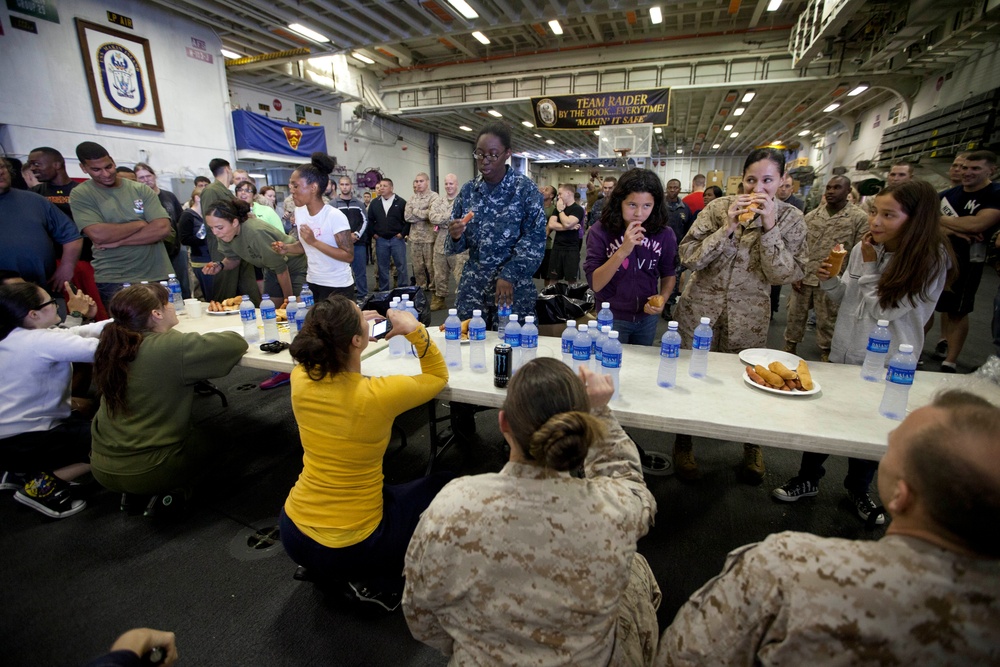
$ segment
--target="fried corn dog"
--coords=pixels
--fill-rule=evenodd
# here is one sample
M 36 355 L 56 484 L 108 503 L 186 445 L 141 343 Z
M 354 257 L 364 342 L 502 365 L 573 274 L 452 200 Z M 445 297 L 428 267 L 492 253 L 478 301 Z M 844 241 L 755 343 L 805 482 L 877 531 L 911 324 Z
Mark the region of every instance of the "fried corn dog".
M 769 385 L 777 389 L 779 389 L 785 386 L 784 379 L 777 374 L 759 364 L 758 364 L 753 367 L 757 374 L 761 376 Z
M 815 387 L 808 367 L 804 360 L 800 360 L 796 370 L 797 370 L 798 378 L 802 386 L 802 389 L 806 391 L 810 391 Z
M 785 380 L 793 380 L 797 377 L 796 373 L 788 368 L 780 362 L 775 361 L 768 364 L 768 369 Z

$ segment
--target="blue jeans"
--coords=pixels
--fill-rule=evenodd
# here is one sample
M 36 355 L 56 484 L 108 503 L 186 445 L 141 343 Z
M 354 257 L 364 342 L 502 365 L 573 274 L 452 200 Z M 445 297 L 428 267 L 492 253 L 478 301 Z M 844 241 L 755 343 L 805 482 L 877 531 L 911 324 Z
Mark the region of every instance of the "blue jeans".
M 363 301 L 367 296 L 368 292 L 367 273 L 367 243 L 359 243 L 354 245 L 354 253 L 351 265 L 354 274 L 356 297 L 359 301 Z
M 390 257 L 399 272 L 399 286 L 409 285 L 406 258 L 406 244 L 403 238 L 392 237 L 387 239 L 380 237 L 376 239 L 376 255 L 379 273 L 379 282 L 378 287 L 379 291 L 388 291 L 391 286 L 391 280 Z
M 844 487 L 848 490 L 857 494 L 867 493 L 878 467 L 878 462 L 850 457 L 848 461 L 848 472 L 844 482 Z M 823 464 L 830 455 L 810 452 L 803 452 L 803 454 L 798 477 L 809 480 L 816 484 L 825 474 Z
M 613 322 L 613 330 L 619 331 L 619 341 L 624 344 L 643 345 L 649 346 L 653 345 L 659 317 L 655 315 L 646 315 L 637 322 L 615 319 Z
M 304 535 L 282 509 L 280 517 L 279 527 L 283 548 L 296 564 L 306 567 L 315 581 L 342 582 L 361 580 L 373 581 L 378 588 L 402 588 L 402 575 L 405 553 L 420 516 L 437 494 L 456 475 L 446 472 L 437 473 L 398 485 L 384 485 L 383 490 L 383 513 L 381 521 L 373 533 L 357 544 L 339 548 L 327 547 Z
M 107 310 L 109 307 L 111 298 L 116 292 L 121 290 L 124 284 L 119 282 L 103 283 L 105 282 L 98 282 L 96 283 L 100 297 Z
M 171 262 L 174 272 L 181 285 L 182 291 L 182 296 L 185 300 L 192 297 L 188 268 L 188 247 L 182 246 L 177 256 L 172 259 Z

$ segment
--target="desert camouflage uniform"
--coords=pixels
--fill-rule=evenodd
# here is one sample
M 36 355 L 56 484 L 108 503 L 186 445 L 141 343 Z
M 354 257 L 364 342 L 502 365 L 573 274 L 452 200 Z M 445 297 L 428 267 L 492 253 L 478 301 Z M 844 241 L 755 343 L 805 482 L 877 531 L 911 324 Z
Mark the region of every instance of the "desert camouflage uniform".
M 764 234 L 760 216 L 738 226 L 731 238 L 727 235 L 727 211 L 735 197 L 725 196 L 712 201 L 702 211 L 678 247 L 681 264 L 694 271 L 679 299 L 675 313 L 684 346 L 689 348 L 700 317 L 712 318 L 713 337 L 712 349 L 723 352 L 737 352 L 744 349 L 765 346 L 770 315 L 770 286 L 790 283 L 803 278 L 807 257 L 806 230 L 801 211 L 789 204 L 776 200 L 776 225 Z
M 585 479 L 526 463 L 508 462 L 499 473 L 464 477 L 447 484 L 423 514 L 407 551 L 402 605 L 413 636 L 450 656 L 452 665 L 649 665 L 655 654 L 658 631 L 655 612 L 661 593 L 644 558 L 636 552 L 636 541 L 648 532 L 656 509 L 655 499 L 644 484 L 637 449 L 607 407 L 595 413 L 608 428 L 608 438 L 588 452 Z
M 467 211 L 474 211 L 475 215 L 458 242 L 448 237 L 445 247 L 451 255 L 469 249 L 469 258 L 464 268 L 458 291 L 457 307 L 460 318 L 469 319 L 473 309 L 481 309 L 491 329 L 496 319 L 496 280 L 501 278 L 513 284 L 512 312 L 522 316 L 535 314 L 537 291 L 532 278 L 544 255 L 546 220 L 543 214 L 542 197 L 534 183 L 508 166 L 504 178 L 494 186 L 484 182 L 479 176 L 463 185 L 453 207 L 452 219 L 461 219 Z
M 412 270 L 416 280 L 416 284 L 429 294 L 433 289 L 434 276 L 433 261 L 433 255 L 435 242 L 438 235 L 433 226 L 429 221 L 430 210 L 439 198 L 438 194 L 432 191 L 428 191 L 424 193 L 414 193 L 411 198 L 407 200 L 404 212 L 404 220 L 410 224 L 409 243 L 412 260 Z
M 1000 560 L 965 557 L 913 537 L 890 535 L 876 541 L 852 541 L 785 531 L 731 552 L 721 574 L 696 592 L 684 605 L 661 638 L 657 665 L 920 665 L 1000 665 Z
M 802 342 L 810 307 L 816 311 L 816 336 L 818 346 L 822 352 L 829 354 L 839 306 L 837 302 L 832 301 L 820 288 L 816 271 L 835 245 L 842 243 L 848 254 L 868 230 L 868 216 L 863 209 L 848 203 L 844 209 L 831 215 L 824 205 L 805 215 L 807 231 L 807 244 L 809 251 L 800 293 L 792 291 L 789 297 L 787 323 L 784 335 L 786 342 L 797 343 Z M 846 255 L 841 272 L 845 271 L 848 263 Z
M 451 220 L 451 213 L 455 199 L 450 199 L 445 195 L 440 195 L 430 209 L 430 223 L 438 228 L 433 257 L 435 295 L 443 299 L 449 295 L 449 272 L 454 278 L 457 287 L 461 279 L 462 272 L 469 256 L 468 250 L 455 254 L 447 254 L 446 243 L 448 238 L 448 226 Z

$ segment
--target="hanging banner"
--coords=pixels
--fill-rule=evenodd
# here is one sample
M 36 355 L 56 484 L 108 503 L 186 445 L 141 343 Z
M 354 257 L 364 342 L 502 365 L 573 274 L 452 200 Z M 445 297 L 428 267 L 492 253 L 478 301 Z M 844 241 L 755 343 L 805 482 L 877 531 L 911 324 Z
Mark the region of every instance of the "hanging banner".
M 574 95 L 531 97 L 536 127 L 548 129 L 573 129 L 594 128 L 604 125 L 624 125 L 646 123 L 666 126 L 668 119 L 670 88 L 653 89 Z
M 318 126 L 302 125 L 270 119 L 262 115 L 243 110 L 233 110 L 232 115 L 237 149 L 258 151 L 297 156 L 307 159 L 314 152 L 327 152 L 327 147 L 324 127 Z

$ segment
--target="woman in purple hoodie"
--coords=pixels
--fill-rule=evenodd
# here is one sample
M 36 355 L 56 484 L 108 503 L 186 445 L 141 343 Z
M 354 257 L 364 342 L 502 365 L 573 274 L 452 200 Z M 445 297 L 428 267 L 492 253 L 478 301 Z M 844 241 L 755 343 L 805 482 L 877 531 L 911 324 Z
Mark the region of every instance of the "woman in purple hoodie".
M 677 259 L 677 238 L 667 224 L 663 187 L 655 172 L 637 168 L 628 171 L 620 178 L 602 211 L 601 219 L 589 231 L 584 269 L 589 284 L 596 294 L 597 302 L 609 301 L 614 317 L 614 330 L 618 331 L 621 342 L 642 345 L 653 345 L 659 316 L 674 288 Z M 660 306 L 651 304 L 647 299 L 657 295 L 661 296 Z

